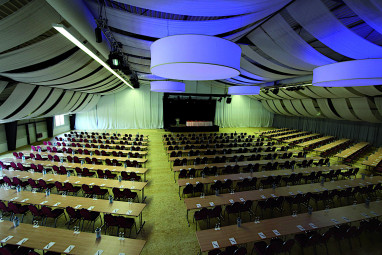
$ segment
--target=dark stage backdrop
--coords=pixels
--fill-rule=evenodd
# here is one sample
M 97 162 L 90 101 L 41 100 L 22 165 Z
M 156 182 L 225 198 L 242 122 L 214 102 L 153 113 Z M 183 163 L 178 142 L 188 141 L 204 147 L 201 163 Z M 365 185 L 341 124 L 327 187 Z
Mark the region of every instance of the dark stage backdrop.
M 188 100 L 183 99 L 179 100 L 178 99 L 163 97 L 163 112 L 164 128 L 168 127 L 176 124 L 176 118 L 180 118 L 180 124 L 186 124 L 186 121 L 190 120 L 199 121 L 210 121 L 214 122 L 216 109 L 216 100 L 186 99 Z

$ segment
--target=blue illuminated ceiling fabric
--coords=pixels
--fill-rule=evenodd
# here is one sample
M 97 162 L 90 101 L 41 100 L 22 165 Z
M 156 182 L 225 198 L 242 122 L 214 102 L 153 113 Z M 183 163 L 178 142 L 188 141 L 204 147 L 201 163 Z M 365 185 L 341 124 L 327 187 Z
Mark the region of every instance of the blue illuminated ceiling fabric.
M 171 81 L 153 81 L 150 83 L 151 87 L 151 91 L 155 92 L 159 92 L 178 93 L 185 92 L 185 83 L 181 82 Z
M 251 13 L 244 15 L 221 19 L 202 21 L 190 21 L 165 19 L 161 19 L 139 15 L 115 9 L 106 6 L 106 14 L 108 18 L 108 26 L 114 27 L 123 30 L 142 35 L 158 38 L 166 37 L 170 35 L 187 34 L 197 34 L 214 35 L 226 33 L 246 26 L 259 20 L 271 14 L 283 6 L 276 6 L 276 7 L 259 11 L 260 12 Z M 89 2 L 89 7 L 92 9 L 93 13 L 97 13 L 98 8 L 98 4 L 94 2 Z
M 233 95 L 258 95 L 260 92 L 260 87 L 256 86 L 232 86 L 228 88 L 228 94 Z
M 258 12 L 265 9 L 274 8 L 281 5 L 282 6 L 287 4 L 291 0 L 271 0 L 273 1 L 265 0 L 224 0 L 226 1 L 216 0 L 201 1 L 199 0 L 183 0 L 179 1 L 169 0 L 160 0 L 162 1 L 154 0 L 119 0 L 119 2 L 148 9 L 155 10 L 163 12 L 180 14 L 184 15 L 201 16 L 226 16 L 244 14 L 255 12 Z
M 377 6 L 373 4 L 370 0 L 344 0 L 345 3 L 363 20 L 374 29 L 380 33 L 381 35 L 382 33 L 382 15 L 381 11 L 378 10 Z
M 180 35 L 170 36 L 157 40 L 151 46 L 151 72 L 156 75 L 162 77 L 179 80 L 213 80 L 224 79 L 234 77 L 240 74 L 240 66 L 241 48 L 234 43 L 227 40 L 212 36 L 202 35 Z
M 340 87 L 361 86 L 365 86 L 378 85 L 382 84 L 382 59 L 367 59 L 363 60 L 358 60 L 341 62 L 324 66 L 319 67 L 313 70 L 313 79 L 312 84 L 316 86 L 329 87 Z
M 306 68 L 313 70 L 314 67 L 329 64 L 337 62 L 323 55 L 316 50 L 311 46 L 296 33 L 279 13 L 271 19 L 263 25 L 263 27 L 267 34 L 283 49 L 287 52 L 292 54 L 297 58 L 306 63 Z
M 287 10 L 297 22 L 316 38 L 323 43 L 335 51 L 347 57 L 356 59 L 373 58 L 382 58 L 382 47 L 372 43 L 363 38 L 349 29 L 335 17 L 325 5 L 319 0 L 295 0 L 297 1 L 287 7 Z

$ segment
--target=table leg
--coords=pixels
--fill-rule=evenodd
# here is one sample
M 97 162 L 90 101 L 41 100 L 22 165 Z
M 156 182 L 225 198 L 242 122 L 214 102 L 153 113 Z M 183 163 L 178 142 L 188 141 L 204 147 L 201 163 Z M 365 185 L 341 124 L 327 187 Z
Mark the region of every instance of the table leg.
M 188 226 L 190 227 L 189 217 L 188 216 L 189 210 L 185 210 L 187 211 L 186 215 Z
M 146 171 L 144 174 L 144 180 L 146 183 Z
M 145 223 L 145 222 L 146 221 L 142 222 L 143 221 L 142 216 L 142 211 L 139 216 L 139 228 L 136 233 L 138 235 L 143 228 L 143 227 Z
M 180 200 L 181 200 L 181 196 L 180 191 L 181 187 L 179 185 L 179 192 L 178 190 Z
M 174 183 L 176 183 L 175 170 L 174 172 Z

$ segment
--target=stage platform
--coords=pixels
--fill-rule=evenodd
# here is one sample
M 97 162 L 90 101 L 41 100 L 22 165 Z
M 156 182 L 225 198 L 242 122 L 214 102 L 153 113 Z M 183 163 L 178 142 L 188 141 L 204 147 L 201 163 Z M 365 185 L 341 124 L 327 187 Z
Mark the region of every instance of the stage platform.
M 187 126 L 184 124 L 180 124 L 179 126 L 173 125 L 172 125 L 164 130 L 174 132 L 219 132 L 219 126 L 215 125 L 211 126 Z

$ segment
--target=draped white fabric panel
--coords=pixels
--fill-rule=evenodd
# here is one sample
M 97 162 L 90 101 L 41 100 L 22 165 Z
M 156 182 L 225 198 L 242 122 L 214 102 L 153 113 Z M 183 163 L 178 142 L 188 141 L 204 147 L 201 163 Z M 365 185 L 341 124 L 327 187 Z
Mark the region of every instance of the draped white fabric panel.
M 268 100 L 267 103 L 268 105 L 273 111 L 274 112 L 278 114 L 279 114 L 283 115 L 282 114 L 276 107 L 273 101 L 274 100 Z
M 359 87 L 353 87 L 354 91 L 355 89 L 356 91 L 369 96 L 376 96 L 381 95 L 381 91 L 379 91 L 376 87 L 372 86 L 363 86 Z
M 0 73 L 3 76 L 11 78 L 18 81 L 23 82 L 31 83 L 45 81 L 55 79 L 55 78 L 65 76 L 77 70 L 87 62 L 91 59 L 86 53 L 81 50 L 79 50 L 70 57 L 53 66 L 40 70 L 32 72 L 22 73 Z
M 152 41 L 148 41 L 132 37 L 119 34 L 120 33 L 113 33 L 114 37 L 116 40 L 124 45 L 131 47 L 145 50 L 150 51 L 150 47 L 153 42 Z
M 72 98 L 68 104 L 63 108 L 63 113 L 67 113 L 70 112 L 70 111 L 78 101 L 79 101 L 80 97 L 83 93 L 77 92 L 75 92 Z
M 118 81 L 114 82 L 113 82 L 107 85 L 106 85 L 99 87 L 95 87 L 91 89 L 89 89 L 83 90 L 89 93 L 95 93 L 104 91 L 112 88 L 116 86 L 121 83 Z
M 20 83 L 21 84 L 17 84 L 15 89 L 14 89 L 12 93 L 0 107 L 0 119 L 2 119 L 13 113 L 13 112 L 21 106 L 28 97 L 31 92 L 33 91 L 34 87 L 26 84 Z
M 180 34 L 198 34 L 215 35 L 224 33 L 235 30 L 255 22 L 269 15 L 283 6 L 281 3 L 272 8 L 224 19 L 211 20 L 205 21 L 188 21 L 154 18 L 135 14 L 108 7 L 105 8 L 106 14 L 108 18 L 108 26 L 114 27 L 126 31 L 147 36 L 158 38 L 167 37 L 165 36 Z M 93 13 L 97 13 L 99 8 L 98 4 L 94 2 L 88 2 L 89 7 Z
M 31 118 L 38 117 L 41 115 L 56 103 L 59 98 L 64 91 L 65 90 L 58 89 L 54 89 L 52 93 L 49 97 L 49 98 L 45 100 L 44 104 L 43 104 L 30 115 L 27 117 L 25 118 Z
M 71 113 L 75 112 L 84 101 L 86 97 L 87 99 L 88 94 L 84 93 L 81 93 L 81 94 L 78 100 L 72 107 L 69 111 Z
M 46 81 L 38 82 L 34 82 L 34 84 L 39 85 L 61 85 L 59 84 L 69 83 L 69 84 L 64 85 L 66 89 L 73 88 L 77 87 L 75 86 L 70 87 L 70 83 L 75 80 L 80 79 L 87 75 L 91 72 L 93 71 L 100 66 L 97 61 L 93 61 L 78 71 L 60 78 L 58 77 L 55 79 Z M 89 77 L 96 81 L 105 78 L 101 75 L 96 75 L 96 77 L 90 76 L 92 77 Z M 85 79 L 81 80 L 82 84 L 88 81 L 85 80 L 90 78 L 88 77 Z M 104 71 L 102 74 L 106 74 L 108 71 L 104 68 L 103 67 Z M 101 73 L 102 70 L 98 71 Z
M 376 111 L 371 109 L 373 104 L 368 98 L 364 97 L 359 97 L 361 98 L 351 98 L 349 99 L 356 116 L 360 119 L 366 121 L 376 123 L 381 123 L 382 119 L 381 115 Z
M 284 93 L 289 96 L 295 99 L 299 98 L 301 99 L 306 98 L 306 96 L 301 94 L 300 93 L 300 92 L 293 91 L 289 91 L 283 90 L 283 94 Z
M 102 75 L 98 75 L 98 71 L 97 73 L 88 77 L 84 79 L 73 82 L 63 85 L 56 85 L 56 87 L 60 88 L 81 90 L 81 88 L 87 86 L 91 84 L 96 83 L 101 86 L 102 85 L 108 84 L 108 83 L 116 80 L 117 79 L 113 74 L 104 72 L 104 70 L 100 70 L 99 72 Z M 108 77 L 105 81 L 101 81 L 107 77 Z M 108 72 L 106 69 L 105 70 Z
M 86 112 L 94 108 L 99 101 L 99 99 L 102 97 L 99 95 L 95 94 L 90 102 L 82 109 L 78 112 Z
M 274 112 L 274 110 L 270 108 L 267 102 L 267 100 L 262 100 L 261 102 L 263 107 L 267 110 L 272 113 L 276 113 L 277 115 L 277 112 Z
M 339 115 L 344 119 L 347 120 L 355 121 L 359 121 L 360 119 L 357 118 L 348 107 L 347 100 L 344 98 L 338 98 L 334 99 L 331 99 L 332 102 L 334 107 Z
M 134 55 L 150 58 L 151 56 L 151 52 L 148 50 L 141 49 L 128 46 L 123 45 L 125 46 L 123 46 L 123 51 L 128 53 Z
M 303 105 L 309 114 L 310 114 L 315 117 L 319 117 L 319 111 L 315 108 L 314 101 L 311 99 L 302 99 L 301 101 Z
M 286 111 L 282 105 L 280 100 L 273 100 L 273 102 L 275 106 L 278 110 L 278 111 L 284 115 L 290 116 L 294 116 L 293 115 Z
M 302 90 L 298 92 L 304 95 L 309 98 L 311 97 L 312 98 L 321 98 L 323 97 L 319 95 L 312 91 L 313 90 L 315 89 L 313 87 L 311 91 L 311 87 L 307 87 L 303 90 Z
M 326 89 L 328 88 L 323 87 L 309 86 L 308 89 L 312 91 L 312 92 L 316 94 L 320 97 L 325 98 L 330 98 L 337 97 Z M 302 91 L 304 93 L 306 89 Z
M 374 100 L 376 106 L 378 110 L 380 115 L 382 115 L 382 97 L 375 97 Z
M 261 64 L 262 65 L 274 70 L 290 74 L 294 74 L 299 75 L 307 74 L 310 72 L 304 71 L 302 71 L 290 68 L 275 64 L 275 63 L 266 59 L 253 50 L 252 50 L 250 46 L 246 45 L 240 45 L 240 46 L 242 50 L 242 55 L 245 55 L 251 59 Z
M 65 107 L 70 101 L 74 93 L 73 91 L 65 91 L 65 93 L 63 97 L 61 98 L 60 102 L 57 103 L 54 108 L 44 115 L 43 117 L 50 117 L 48 116 L 58 115 L 62 113 L 62 109 L 66 108 Z
M 40 63 L 46 61 L 59 55 L 69 50 L 75 46 L 68 40 L 63 40 L 62 35 L 57 34 L 44 40 L 34 44 L 0 55 L 0 72 L 4 72 Z
M 101 97 L 95 109 L 85 112 L 76 114 L 76 128 L 81 129 L 142 129 L 163 128 L 163 101 L 162 99 L 163 93 L 150 92 L 150 87 L 144 85 L 138 90 L 127 89 L 115 94 Z
M 242 96 L 236 95 L 232 97 L 232 104 L 217 103 L 216 108 L 215 120 L 215 124 L 223 128 L 226 127 L 264 127 L 271 126 L 273 121 L 273 114 L 264 108 L 260 102 L 247 96 Z
M 253 74 L 241 68 L 240 72 L 241 74 L 253 79 L 263 81 L 264 81 L 266 80 L 262 77 L 255 74 Z
M 241 69 L 244 69 L 249 72 L 253 73 L 262 77 L 266 81 L 277 80 L 295 77 L 294 75 L 282 75 L 270 72 L 256 66 L 251 63 L 244 58 L 242 57 L 240 60 L 240 65 Z
M 163 12 L 172 13 L 195 16 L 223 16 L 243 14 L 254 12 L 261 10 L 274 8 L 277 6 L 288 4 L 289 0 L 271 0 L 273 1 L 265 0 L 227 0 L 223 1 L 219 0 L 198 1 L 192 0 L 184 0 L 180 1 L 166 0 L 162 1 L 154 0 L 119 0 L 119 2 L 139 7 Z
M 30 40 L 38 36 L 51 29 L 51 24 L 56 23 L 60 21 L 60 16 L 47 4 L 45 0 L 34 0 L 16 12 L 8 16 L 0 21 L 0 38 L 6 38 L 6 40 L 2 40 L 0 47 L 0 52 L 7 50 Z
M 280 90 L 279 91 L 277 95 L 282 98 L 285 99 L 292 99 L 294 98 L 285 93 L 286 90 L 282 89 Z
M 310 70 L 313 70 L 313 68 L 323 65 L 331 64 L 336 62 L 320 53 L 311 46 L 296 33 L 284 19 L 280 14 L 277 14 L 264 24 L 263 27 L 268 35 L 283 49 L 297 58 L 306 63 L 305 67 Z
M 372 43 L 363 38 L 349 29 L 334 16 L 321 0 L 296 0 L 294 3 L 287 7 L 288 12 L 290 13 L 295 20 L 317 39 L 335 51 L 345 56 L 356 59 L 374 58 L 378 58 L 382 57 L 382 47 Z
M 296 110 L 293 106 L 291 100 L 283 100 L 283 103 L 286 108 L 288 111 L 289 112 L 296 116 L 300 116 L 302 117 L 303 115 L 296 111 Z
M 312 67 L 307 65 L 304 61 L 302 61 L 290 53 L 281 48 L 274 40 L 272 40 L 260 26 L 252 32 L 247 35 L 247 38 L 255 44 L 259 48 L 268 55 L 274 59 L 287 66 L 301 70 L 310 71 L 312 70 Z
M 20 111 L 10 118 L 11 120 L 15 120 L 23 118 L 28 117 L 29 114 L 38 109 L 39 106 L 41 105 L 52 89 L 53 88 L 51 88 L 40 86 L 37 91 L 35 95 L 32 98 L 25 106 L 24 108 L 20 110 Z
M 95 94 L 88 94 L 88 95 L 80 106 L 74 111 L 72 112 L 75 113 L 82 111 L 93 99 L 94 95 Z
M 5 89 L 8 83 L 7 81 L 0 81 L 0 93 Z
M 302 101 L 297 99 L 298 100 L 291 100 L 292 105 L 293 105 L 296 110 L 297 111 L 304 116 L 309 117 L 313 117 L 313 115 L 308 112 L 304 107 L 302 103 Z
M 144 65 L 149 67 L 151 63 L 151 60 L 149 59 L 138 58 L 129 56 L 128 59 L 129 62 L 137 64 Z
M 356 92 L 357 91 L 353 91 L 353 88 L 338 87 L 335 87 L 331 88 L 326 88 L 330 93 L 334 94 L 335 97 L 344 97 L 346 98 L 351 97 L 355 97 L 362 96 L 361 94 Z
M 333 119 L 341 120 L 343 118 L 338 117 L 330 108 L 329 106 L 328 99 L 317 99 L 318 106 L 319 106 L 322 113 L 327 117 Z
M 382 34 L 382 11 L 378 10 L 378 8 L 369 0 L 344 0 L 345 3 L 363 20 L 370 26 L 381 34 Z

